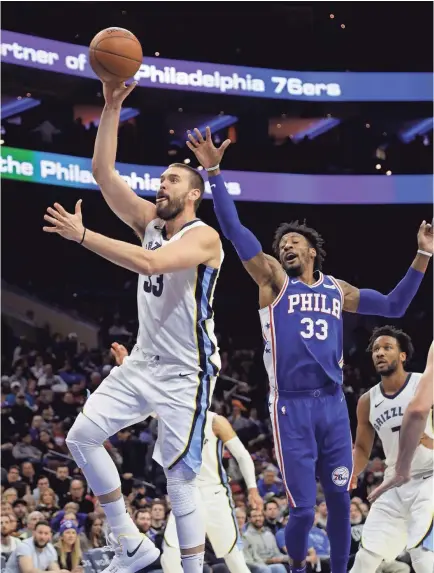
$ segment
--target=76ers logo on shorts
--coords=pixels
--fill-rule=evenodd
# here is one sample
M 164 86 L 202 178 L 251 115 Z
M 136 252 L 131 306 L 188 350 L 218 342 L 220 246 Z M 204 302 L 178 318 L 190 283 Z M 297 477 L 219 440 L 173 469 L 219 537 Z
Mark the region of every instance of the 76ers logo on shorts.
M 332 480 L 335 485 L 340 486 L 344 486 L 348 483 L 349 477 L 349 470 L 348 468 L 344 466 L 340 466 L 335 469 L 332 473 Z

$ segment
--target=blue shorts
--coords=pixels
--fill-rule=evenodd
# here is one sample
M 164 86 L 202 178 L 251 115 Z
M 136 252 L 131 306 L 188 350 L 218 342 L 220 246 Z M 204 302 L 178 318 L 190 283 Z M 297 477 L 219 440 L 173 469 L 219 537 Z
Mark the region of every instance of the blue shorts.
M 289 502 L 292 507 L 311 507 L 315 505 L 317 496 L 316 477 L 318 477 L 325 493 L 339 492 L 349 490 L 353 469 L 352 441 L 348 411 L 344 395 L 340 386 L 332 385 L 314 390 L 289 392 L 281 391 L 270 397 L 269 407 L 273 428 L 276 456 L 286 488 Z

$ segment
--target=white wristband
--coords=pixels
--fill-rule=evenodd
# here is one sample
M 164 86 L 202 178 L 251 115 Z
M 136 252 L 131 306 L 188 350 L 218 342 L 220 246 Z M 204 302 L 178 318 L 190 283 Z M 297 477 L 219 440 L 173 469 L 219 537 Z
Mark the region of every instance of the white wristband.
M 421 249 L 418 249 L 417 253 L 430 257 L 434 256 L 430 253 Z
M 210 168 L 206 168 L 207 173 L 208 172 L 213 171 L 219 169 L 220 165 L 218 164 L 215 166 Z

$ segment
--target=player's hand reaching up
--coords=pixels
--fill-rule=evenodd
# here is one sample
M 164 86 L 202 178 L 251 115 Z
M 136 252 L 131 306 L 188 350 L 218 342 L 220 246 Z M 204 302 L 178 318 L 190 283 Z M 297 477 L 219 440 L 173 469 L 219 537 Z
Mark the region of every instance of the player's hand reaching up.
M 81 206 L 82 200 L 80 199 L 76 204 L 74 214 L 68 213 L 60 204 L 56 203 L 54 204 L 54 208 L 50 207 L 47 208 L 47 213 L 44 217 L 45 221 L 50 223 L 54 226 L 44 226 L 42 231 L 50 233 L 56 233 L 64 238 L 78 242 L 81 242 L 83 238 L 85 229 L 82 223 L 82 217 Z
M 116 108 L 120 108 L 123 102 L 126 98 L 133 90 L 136 86 L 138 82 L 134 81 L 128 86 L 123 82 L 119 83 L 107 82 L 103 82 L 103 92 L 106 104 L 110 107 Z
M 417 237 L 418 243 L 418 248 L 426 252 L 433 254 L 434 250 L 433 241 L 434 236 L 433 231 L 434 219 L 430 225 L 425 221 L 423 221 L 419 229 Z
M 185 142 L 189 148 L 195 155 L 200 164 L 206 169 L 218 166 L 219 165 L 226 150 L 231 143 L 231 139 L 226 139 L 221 145 L 220 147 L 216 147 L 213 142 L 211 136 L 211 131 L 209 127 L 206 127 L 206 137 L 204 139 L 200 131 L 196 128 L 194 130 L 194 135 L 188 130 L 188 135 L 189 141 Z

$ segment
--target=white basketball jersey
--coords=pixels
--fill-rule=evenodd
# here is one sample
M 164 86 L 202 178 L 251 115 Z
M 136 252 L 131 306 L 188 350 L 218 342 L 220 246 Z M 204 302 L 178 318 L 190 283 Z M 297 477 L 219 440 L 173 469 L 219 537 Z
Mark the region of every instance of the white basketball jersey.
M 197 478 L 197 483 L 198 487 L 203 488 L 209 486 L 225 484 L 228 480 L 226 472 L 223 466 L 223 456 L 224 444 L 214 433 L 212 427 L 213 419 L 216 414 L 212 412 L 208 411 L 205 427 L 205 434 L 202 455 L 202 464 L 200 472 Z
M 183 365 L 186 369 L 199 370 L 214 376 L 220 368 L 220 361 L 214 329 L 214 324 L 212 307 L 215 288 L 220 269 L 202 265 L 162 275 L 147 276 L 139 275 L 137 297 L 139 322 L 138 345 L 146 353 L 158 356 Z M 186 224 L 173 236 L 168 241 L 165 237 L 164 221 L 157 219 L 150 222 L 146 229 L 142 246 L 149 250 L 156 250 L 176 241 L 192 228 L 205 225 L 201 220 L 197 219 Z M 221 266 L 224 255 L 221 249 Z
M 394 396 L 386 396 L 383 392 L 381 383 L 373 387 L 370 391 L 370 412 L 369 421 L 380 437 L 385 455 L 387 468 L 384 477 L 392 476 L 397 459 L 399 448 L 400 430 L 404 413 L 415 393 L 422 374 L 418 373 L 409 373 L 404 385 Z M 433 451 L 419 444 L 414 456 L 411 467 L 411 476 L 433 472 Z M 425 426 L 425 432 L 430 438 L 434 438 L 432 410 Z

